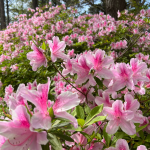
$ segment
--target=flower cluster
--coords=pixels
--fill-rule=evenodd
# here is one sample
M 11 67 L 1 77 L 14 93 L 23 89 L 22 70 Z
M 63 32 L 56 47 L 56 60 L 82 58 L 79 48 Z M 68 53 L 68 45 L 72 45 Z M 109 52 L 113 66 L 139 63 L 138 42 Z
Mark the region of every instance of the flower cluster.
M 49 149 L 60 150 L 128 150 L 130 149 L 136 150 L 147 150 L 150 146 L 149 141 L 150 125 L 149 121 L 150 117 L 149 108 L 149 93 L 150 82 L 149 55 L 142 53 L 130 56 L 128 62 L 124 56 L 123 62 L 119 60 L 127 50 L 134 51 L 138 49 L 142 51 L 149 46 L 149 34 L 144 31 L 142 36 L 138 38 L 136 42 L 132 39 L 135 43 L 131 49 L 128 49 L 126 40 L 120 40 L 117 42 L 118 37 L 114 38 L 112 43 L 107 39 L 117 34 L 120 27 L 135 35 L 140 34 L 135 30 L 134 26 L 139 27 L 145 20 L 137 20 L 150 12 L 142 10 L 135 18 L 135 21 L 130 22 L 121 20 L 116 21 L 108 15 L 102 13 L 95 15 L 85 15 L 72 19 L 68 18 L 66 22 L 59 19 L 58 14 L 65 9 L 65 5 L 58 7 L 52 7 L 47 11 L 43 12 L 39 7 L 32 17 L 28 19 L 26 15 L 20 15 L 19 23 L 10 24 L 6 30 L 0 32 L 0 43 L 3 44 L 3 49 L 7 53 L 0 55 L 0 62 L 4 70 L 9 69 L 2 65 L 9 60 L 16 59 L 15 63 L 10 65 L 11 74 L 15 74 L 19 69 L 20 64 L 17 63 L 17 56 L 24 58 L 21 54 L 25 52 L 27 60 L 24 60 L 32 66 L 32 73 L 36 79 L 39 71 L 43 76 L 33 82 L 28 78 L 16 88 L 16 86 L 3 84 L 0 80 L 0 87 L 5 86 L 5 90 L 2 100 L 2 110 L 0 124 L 0 149 L 5 150 L 9 149 L 14 150 L 45 150 Z M 17 34 L 16 38 L 21 42 L 15 45 L 6 42 L 11 41 L 13 32 Z M 103 45 L 102 41 L 110 46 L 115 50 L 125 49 L 125 51 L 113 52 L 107 51 L 108 47 Z M 118 10 L 118 16 L 126 15 L 128 17 L 132 17 L 126 11 L 122 15 Z M 131 27 L 131 31 L 127 30 L 126 23 Z M 56 76 L 51 77 L 52 72 L 57 72 Z M 71 10 L 70 15 L 72 17 L 75 10 Z M 25 51 L 28 46 L 33 51 Z M 8 73 L 7 71 L 2 73 L 4 77 Z M 47 77 L 46 83 L 42 79 Z M 127 44 L 131 46 L 130 40 Z M 33 13 L 35 10 L 29 9 Z M 31 67 L 28 71 L 31 73 Z M 11 50 L 14 45 L 15 49 Z

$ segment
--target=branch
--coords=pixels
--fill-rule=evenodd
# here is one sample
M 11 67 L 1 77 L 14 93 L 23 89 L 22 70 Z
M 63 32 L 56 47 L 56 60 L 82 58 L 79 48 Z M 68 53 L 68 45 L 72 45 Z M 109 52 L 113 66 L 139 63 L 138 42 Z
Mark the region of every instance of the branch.
M 143 3 L 142 1 L 141 6 L 143 6 L 146 1 L 147 0 L 143 0 Z
M 57 72 L 61 75 L 63 79 L 75 89 L 79 92 L 85 96 L 87 96 L 79 90 L 71 83 L 64 77 L 54 64 L 52 63 L 53 66 Z
M 90 5 L 94 7 L 98 8 L 102 11 L 104 12 L 105 11 L 103 7 L 99 5 L 95 4 L 94 5 L 91 1 L 87 0 L 82 3 L 85 4 L 83 3 L 88 3 L 88 5 Z

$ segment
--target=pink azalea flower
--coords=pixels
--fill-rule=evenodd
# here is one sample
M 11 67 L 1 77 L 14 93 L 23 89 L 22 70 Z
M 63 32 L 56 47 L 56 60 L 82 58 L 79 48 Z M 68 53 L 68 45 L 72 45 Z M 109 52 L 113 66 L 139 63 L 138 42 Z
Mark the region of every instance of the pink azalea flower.
M 95 103 L 98 105 L 104 104 L 104 107 L 112 107 L 112 103 L 115 101 L 111 100 L 110 101 L 109 94 L 105 92 L 103 92 L 103 97 L 98 97 L 98 95 L 95 99 Z
M 14 87 L 13 89 L 12 85 L 7 85 L 9 86 L 5 87 L 5 93 L 8 93 L 6 94 L 11 95 L 12 92 L 13 94 Z
M 87 98 L 90 102 L 91 100 L 93 104 L 93 101 L 94 97 L 92 93 L 93 93 L 94 89 L 92 88 L 88 91 L 89 86 L 87 83 L 86 85 L 85 85 L 80 88 L 77 89 L 80 90 L 82 93 L 79 92 L 75 90 L 75 92 L 79 93 L 78 94 L 79 100 L 80 98 L 80 103 L 84 103 L 86 99 L 85 94 L 86 95 L 87 94 Z M 82 94 L 83 92 L 85 95 Z M 88 94 L 86 93 L 88 92 Z
M 43 53 L 45 51 L 43 50 L 40 48 L 39 48 L 33 43 L 31 48 L 35 51 L 31 52 L 30 51 L 27 55 L 27 59 L 31 60 L 30 61 L 30 65 L 32 66 L 32 70 L 35 71 L 37 70 L 37 68 L 42 66 L 43 64 L 46 68 L 47 66 L 47 61 Z
M 63 92 L 59 95 L 58 96 L 56 101 L 53 106 L 54 115 L 57 117 L 64 118 L 69 120 L 73 123 L 76 128 L 78 127 L 78 124 L 76 118 L 70 114 L 66 112 L 68 110 L 73 108 L 78 105 L 79 105 L 80 101 L 80 99 L 78 99 L 78 95 L 75 93 L 74 93 L 67 91 L 68 92 Z
M 116 64 L 118 65 L 116 68 L 116 70 L 114 70 L 114 77 L 115 75 L 114 84 L 112 86 L 112 90 L 117 91 L 125 87 L 125 86 L 129 89 L 133 90 L 135 88 L 134 85 L 133 79 L 132 76 L 133 72 L 125 63 Z
M 16 63 L 15 65 L 11 65 L 10 68 L 11 68 L 11 72 L 15 72 L 13 71 L 18 70 L 18 67 Z
M 117 15 L 118 13 L 118 19 L 121 15 L 121 14 L 119 10 L 118 9 Z
M 131 67 L 133 72 L 133 76 L 132 74 L 134 84 L 137 84 L 138 81 L 147 81 L 148 82 L 149 81 L 147 77 L 142 75 L 142 73 L 143 73 L 147 70 L 147 66 L 145 62 L 141 62 L 136 58 L 132 58 L 130 61 Z
M 8 138 L 4 138 L 6 137 L 0 135 L 0 150 L 3 144 L 4 144 L 7 139 Z
M 21 92 L 21 96 L 25 99 L 29 101 L 35 105 L 38 110 L 38 112 L 34 114 L 33 115 L 31 119 L 32 127 L 36 129 L 39 128 L 48 130 L 51 126 L 51 119 L 48 112 L 48 95 L 50 83 L 50 79 L 48 77 L 48 83 L 44 84 L 40 84 L 37 86 L 37 90 L 29 90 L 26 88 L 22 89 Z
M 33 89 L 31 90 L 37 89 L 37 84 L 36 79 L 33 83 L 29 83 L 31 82 L 27 83 L 27 87 L 29 90 Z
M 94 140 L 93 143 L 90 144 L 90 148 L 88 144 L 86 147 L 86 150 L 102 150 L 104 145 L 102 143 L 98 142 L 94 143 Z
M 2 144 L 1 150 L 22 150 L 26 149 L 35 150 L 42 150 L 41 145 L 45 145 L 48 141 L 47 138 L 47 134 L 45 131 L 41 132 L 35 132 L 30 130 L 31 125 L 30 121 L 30 117 L 26 110 L 25 106 L 19 105 L 16 109 L 12 111 L 12 120 L 10 121 L 0 121 L 0 134 L 8 139 L 8 141 L 7 139 L 3 145 Z
M 143 8 L 140 12 L 141 16 L 145 16 L 146 12 Z
M 65 76 L 70 73 L 72 75 L 74 75 L 75 71 L 74 73 L 73 64 L 74 63 L 73 60 L 69 59 L 68 58 L 65 64 L 64 62 L 65 66 L 65 69 L 63 69 L 62 74 Z
M 98 76 L 102 78 L 109 79 L 113 78 L 113 72 L 112 74 L 111 70 L 108 69 L 111 64 L 113 64 L 113 58 L 109 56 L 105 56 L 105 51 L 98 49 L 97 49 L 95 53 L 96 54 L 89 53 L 88 51 L 86 58 L 87 56 L 88 61 L 91 63 L 89 64 L 93 67 L 90 69 L 94 69 L 98 75 Z
M 78 59 L 78 63 L 74 65 L 76 69 L 78 77 L 76 81 L 76 84 L 81 84 L 85 82 L 89 79 L 89 83 L 94 86 L 96 85 L 96 83 L 94 79 L 92 74 L 89 74 L 92 67 L 92 66 L 89 59 L 86 58 L 86 53 L 85 55 L 81 55 Z
M 146 146 L 142 145 L 141 145 L 137 147 L 137 150 L 147 150 Z
M 131 94 L 126 94 L 124 97 L 125 100 L 124 107 L 125 110 L 130 110 L 134 112 L 134 116 L 131 123 L 133 122 L 134 123 L 138 123 L 142 124 L 144 120 L 144 118 L 142 114 L 140 114 L 138 110 L 140 106 L 140 104 L 136 99 L 135 100 Z
M 134 56 L 139 60 L 142 60 L 144 56 L 142 53 L 139 53 Z
M 8 103 L 9 108 L 14 110 L 14 108 L 15 110 L 17 106 L 20 105 L 24 105 L 25 107 L 26 101 L 21 95 L 21 92 L 20 91 L 25 88 L 25 85 L 24 84 L 20 84 L 16 92 L 17 93 L 14 93 L 9 96 Z
M 129 147 L 127 141 L 123 139 L 119 139 L 116 143 L 116 148 L 112 147 L 104 149 L 106 150 L 129 150 Z
M 48 43 L 50 48 L 51 54 L 51 58 L 54 63 L 57 59 L 58 58 L 60 58 L 65 59 L 69 57 L 63 53 L 65 52 L 63 52 L 66 46 L 64 41 L 61 41 L 60 43 L 59 37 L 54 36 L 53 39 L 53 41 L 49 40 L 48 39 Z
M 131 110 L 126 110 L 126 112 L 123 108 L 123 104 L 122 101 L 118 100 L 117 100 L 112 104 L 112 108 L 108 107 L 104 107 L 103 112 L 104 115 L 106 115 L 108 120 L 111 120 L 108 123 L 107 127 L 106 128 L 106 132 L 110 134 L 112 134 L 116 133 L 116 132 L 119 128 L 119 127 L 126 133 L 130 135 L 132 135 L 136 133 L 135 127 L 134 125 L 134 129 L 130 122 L 133 118 L 134 116 L 134 112 L 130 111 Z
M 144 82 L 140 81 L 136 84 L 140 87 L 138 87 L 136 86 L 134 90 L 136 92 L 134 93 L 139 93 L 140 95 L 144 95 L 145 93 L 145 88 L 142 86 L 144 86 Z
M 136 99 L 135 100 L 131 94 L 126 94 L 124 97 L 125 101 L 124 106 L 125 110 L 133 110 L 131 111 L 135 112 L 139 109 L 140 105 L 140 104 Z
M 84 136 L 82 136 L 84 135 L 79 132 L 78 132 L 74 134 L 70 137 L 78 144 L 80 143 L 80 144 L 85 146 L 86 144 L 87 146 L 87 142 L 88 142 L 86 137 Z M 87 128 L 85 128 L 83 132 L 84 132 L 90 135 L 94 132 L 92 131 L 95 131 L 95 127 L 92 125 L 88 126 Z M 67 145 L 71 146 L 75 144 L 74 142 L 66 142 Z

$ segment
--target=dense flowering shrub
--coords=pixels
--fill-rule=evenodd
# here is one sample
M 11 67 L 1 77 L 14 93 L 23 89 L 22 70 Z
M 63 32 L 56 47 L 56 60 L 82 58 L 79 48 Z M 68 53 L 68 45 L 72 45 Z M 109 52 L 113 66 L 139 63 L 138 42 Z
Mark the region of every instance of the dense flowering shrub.
M 37 12 L 31 9 L 28 10 L 32 13 L 28 16 L 24 14 L 17 17 L 19 21 L 9 25 L 6 30 L 0 32 L 0 50 L 1 54 L 0 59 L 1 74 L 0 78 L 1 98 L 0 145 L 0 150 L 36 150 L 115 150 L 147 150 L 150 146 L 149 142 L 150 124 L 150 112 L 149 108 L 150 98 L 150 93 L 149 89 L 150 85 L 149 52 L 150 37 L 148 24 L 149 10 L 143 10 L 136 16 L 127 13 L 127 11 L 121 14 L 118 12 L 120 20 L 116 21 L 108 15 L 102 13 L 94 15 L 88 14 L 76 16 L 76 9 L 65 10 L 65 5 L 54 7 L 46 6 L 43 8 L 37 8 Z

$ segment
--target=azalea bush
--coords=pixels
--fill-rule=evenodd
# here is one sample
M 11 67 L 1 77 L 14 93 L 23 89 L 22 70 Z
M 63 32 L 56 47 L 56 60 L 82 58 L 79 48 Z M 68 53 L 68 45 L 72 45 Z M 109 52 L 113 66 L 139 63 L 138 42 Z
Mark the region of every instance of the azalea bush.
M 149 28 L 149 22 L 150 10 L 141 10 L 139 15 L 130 14 L 126 11 L 122 13 L 118 12 L 119 21 L 116 21 L 108 15 L 102 13 L 94 15 L 88 14 L 78 16 L 77 11 L 73 8 L 66 10 L 65 5 L 52 7 L 51 4 L 36 10 L 29 9 L 30 15 L 22 15 L 18 16 L 18 22 L 9 25 L 6 30 L 0 32 L 0 55 L 1 80 L 0 85 L 1 89 L 0 93 L 1 99 L 0 114 L 1 118 L 0 123 L 0 150 L 7 150 L 65 150 L 147 150 L 150 146 L 150 122 L 150 93 L 149 89 L 150 85 L 149 52 L 150 39 Z

